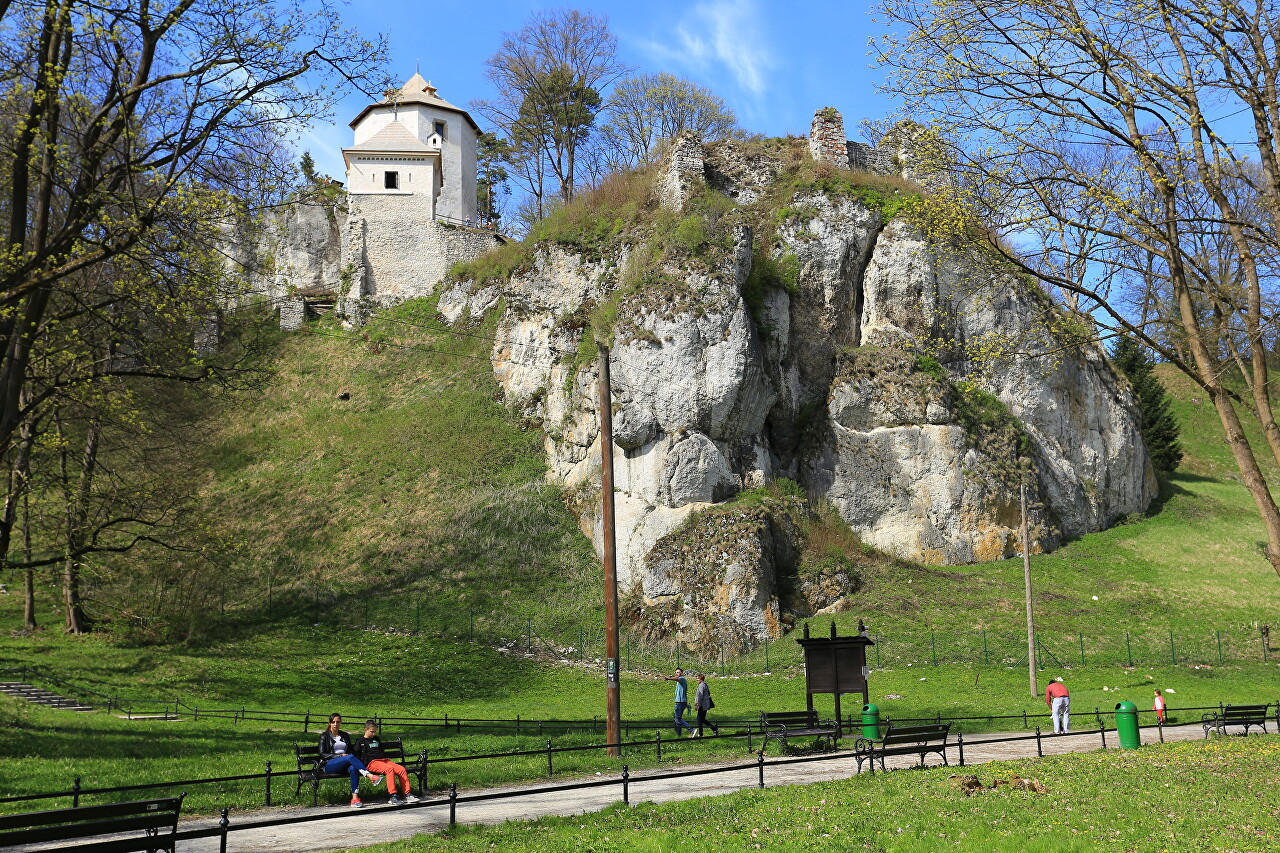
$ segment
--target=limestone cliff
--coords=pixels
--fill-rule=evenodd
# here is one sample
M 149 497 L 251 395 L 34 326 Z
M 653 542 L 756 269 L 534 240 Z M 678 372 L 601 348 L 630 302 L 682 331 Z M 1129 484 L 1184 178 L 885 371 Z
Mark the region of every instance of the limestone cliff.
M 847 169 L 871 161 L 883 173 L 908 152 L 815 146 L 816 155 L 848 158 L 838 164 L 798 163 L 795 145 L 711 147 L 683 137 L 638 199 L 632 176 L 629 206 L 599 210 L 595 231 L 551 234 L 502 274 L 462 275 L 442 288 L 440 311 L 452 321 L 503 306 L 493 352 L 496 375 L 510 406 L 542 423 L 551 475 L 575 492 L 583 526 L 599 546 L 599 462 L 593 334 L 611 335 L 620 585 L 634 619 L 662 636 L 743 646 L 785 630 L 787 611 L 827 606 L 849 591 L 857 578 L 831 575 L 795 594 L 801 510 L 744 506 L 739 495 L 785 478 L 830 505 L 866 544 L 904 558 L 942 564 L 996 559 L 1017 553 L 1019 478 L 1028 486 L 1035 547 L 1040 550 L 1146 509 L 1157 488 L 1129 390 L 1099 350 L 1031 284 L 984 260 L 927 241 L 905 212 L 916 186 Z M 1004 345 L 996 359 L 976 360 L 974 354 L 984 342 Z

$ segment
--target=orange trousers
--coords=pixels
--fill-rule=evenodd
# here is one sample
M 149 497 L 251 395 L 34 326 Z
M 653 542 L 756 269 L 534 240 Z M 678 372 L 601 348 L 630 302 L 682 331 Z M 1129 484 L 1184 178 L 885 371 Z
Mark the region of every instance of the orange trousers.
M 367 763 L 367 769 L 372 773 L 385 775 L 388 791 L 392 795 L 397 794 L 397 779 L 401 784 L 403 794 L 410 794 L 409 776 L 405 768 L 398 763 L 385 759 L 373 759 Z

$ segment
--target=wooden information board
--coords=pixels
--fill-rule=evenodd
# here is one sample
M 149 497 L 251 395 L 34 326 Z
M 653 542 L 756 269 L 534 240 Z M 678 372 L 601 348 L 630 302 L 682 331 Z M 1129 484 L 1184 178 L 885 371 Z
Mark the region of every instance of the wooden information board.
M 837 726 L 841 726 L 841 695 L 849 693 L 861 693 L 864 705 L 869 703 L 868 668 L 866 662 L 866 648 L 874 643 L 868 636 L 864 625 L 859 621 L 860 633 L 856 636 L 837 637 L 835 622 L 832 622 L 830 638 L 814 638 L 810 636 L 808 622 L 804 626 L 804 636 L 797 640 L 805 652 L 806 696 L 808 710 L 813 711 L 813 695 L 818 694 L 830 694 L 834 695 Z

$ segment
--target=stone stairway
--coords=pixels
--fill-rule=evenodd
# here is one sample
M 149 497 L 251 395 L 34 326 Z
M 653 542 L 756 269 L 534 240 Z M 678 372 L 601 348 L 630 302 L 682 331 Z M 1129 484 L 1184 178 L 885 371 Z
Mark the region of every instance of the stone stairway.
M 0 693 L 6 694 L 27 700 L 31 703 L 57 709 L 81 712 L 86 712 L 96 710 L 91 706 L 83 705 L 76 701 L 34 686 L 19 682 L 0 682 Z

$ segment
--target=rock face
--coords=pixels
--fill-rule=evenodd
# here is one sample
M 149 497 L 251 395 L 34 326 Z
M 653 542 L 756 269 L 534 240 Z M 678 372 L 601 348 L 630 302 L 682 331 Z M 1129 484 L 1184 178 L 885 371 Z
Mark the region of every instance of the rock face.
M 476 315 L 504 300 L 494 347 L 495 373 L 510 405 L 543 424 L 550 474 L 574 492 L 583 527 L 600 547 L 598 442 L 594 345 L 583 337 L 591 311 L 610 304 L 616 312 L 612 357 L 619 582 L 633 619 L 657 636 L 741 646 L 785 630 L 783 579 L 795 573 L 798 536 L 795 522 L 734 500 L 740 493 L 786 477 L 829 502 L 862 541 L 903 558 L 942 564 L 998 559 L 1018 552 L 1018 481 L 1027 484 L 1035 548 L 1043 549 L 1146 509 L 1157 488 L 1129 390 L 1094 343 L 1070 343 L 1071 324 L 1036 288 L 981 260 L 926 241 L 911 222 L 857 196 L 801 187 L 773 217 L 777 229 L 767 246 L 755 246 L 751 228 L 739 225 L 723 250 L 692 263 L 664 257 L 639 287 L 623 288 L 645 250 L 640 237 L 592 260 L 555 245 L 538 250 L 535 262 L 504 285 L 446 284 L 440 308 L 448 318 Z M 660 206 L 678 212 L 708 186 L 739 206 L 758 203 L 783 167 L 733 145 L 703 147 L 682 139 L 657 182 Z M 831 579 L 806 587 L 805 609 L 827 606 L 849 590 Z M 1008 355 L 994 363 L 972 359 L 983 344 L 1002 344 Z M 784 271 L 763 289 L 751 271 L 762 264 Z M 815 148 L 822 158 L 839 157 L 839 140 L 824 137 Z

